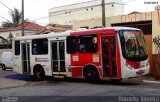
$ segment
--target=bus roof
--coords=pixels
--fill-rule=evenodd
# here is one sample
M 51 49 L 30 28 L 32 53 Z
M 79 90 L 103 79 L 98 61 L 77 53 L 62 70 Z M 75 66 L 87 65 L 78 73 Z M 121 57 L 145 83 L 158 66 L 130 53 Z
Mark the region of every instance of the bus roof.
M 32 39 L 47 38 L 52 37 L 62 37 L 69 36 L 71 32 L 72 33 L 80 32 L 82 31 L 65 31 L 67 32 L 56 33 L 52 32 L 48 34 L 37 35 L 25 36 L 17 37 L 13 39 L 18 40 L 22 40 L 29 39 L 27 40 Z M 85 29 L 81 30 L 84 32 L 87 31 L 91 31 L 106 30 L 116 30 L 114 31 L 123 30 L 140 30 L 140 29 L 129 27 L 104 27 L 106 28 L 101 28 L 91 29 L 87 29 L 83 30 Z
M 124 27 L 119 26 L 115 27 L 106 27 L 102 28 L 90 29 L 82 29 L 79 31 L 71 31 L 74 32 L 87 31 L 92 31 L 95 30 L 93 31 L 98 30 L 116 30 L 114 31 L 123 30 L 139 30 L 141 29 L 130 27 Z
M 14 38 L 14 40 L 24 40 L 35 39 L 44 38 L 57 37 L 62 37 L 70 35 L 70 32 L 66 32 L 58 33 L 51 32 L 51 33 L 39 35 L 36 35 L 24 36 Z

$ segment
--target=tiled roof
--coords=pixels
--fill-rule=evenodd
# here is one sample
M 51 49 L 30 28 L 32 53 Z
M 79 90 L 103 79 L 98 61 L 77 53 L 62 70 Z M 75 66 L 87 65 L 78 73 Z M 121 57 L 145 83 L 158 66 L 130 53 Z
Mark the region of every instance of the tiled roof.
M 27 30 L 40 30 L 45 28 L 45 27 L 31 22 L 28 22 L 24 23 L 24 29 Z M 19 24 L 19 25 L 6 28 L 0 28 L 0 31 L 9 31 L 22 30 L 22 24 Z
M 44 29 L 40 30 L 34 34 L 37 35 L 42 34 L 46 32 L 65 32 L 67 30 L 71 30 L 72 29 L 72 25 L 67 25 L 53 24 L 48 24 Z

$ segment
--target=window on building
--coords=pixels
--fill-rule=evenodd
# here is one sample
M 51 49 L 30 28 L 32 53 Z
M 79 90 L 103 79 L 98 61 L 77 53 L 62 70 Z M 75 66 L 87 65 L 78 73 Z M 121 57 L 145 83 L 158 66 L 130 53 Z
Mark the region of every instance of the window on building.
M 15 41 L 15 55 L 20 55 L 20 41 Z
M 98 49 L 97 44 L 97 37 L 94 33 L 94 35 L 86 35 L 78 36 L 78 52 L 81 53 L 93 53 L 97 52 Z
M 93 8 L 90 9 L 93 10 Z
M 88 11 L 88 8 L 85 10 Z
M 76 49 L 77 51 L 76 47 L 77 49 L 76 44 L 77 46 L 76 41 L 76 36 L 68 36 L 67 39 L 67 53 L 69 54 L 73 54 L 77 52 Z
M 32 41 L 32 53 L 33 55 L 37 55 L 48 54 L 48 39 L 35 39 L 33 40 Z

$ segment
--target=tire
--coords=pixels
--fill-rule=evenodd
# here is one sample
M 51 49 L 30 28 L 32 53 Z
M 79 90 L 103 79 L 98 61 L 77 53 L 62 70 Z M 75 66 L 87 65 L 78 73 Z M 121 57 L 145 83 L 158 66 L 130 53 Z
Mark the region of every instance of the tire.
M 34 72 L 34 76 L 35 76 L 37 80 L 44 80 L 45 78 L 45 74 L 43 68 L 36 68 Z
M 6 70 L 6 69 L 5 65 L 2 65 L 2 70 Z
M 89 69 L 89 68 L 85 70 L 85 74 L 84 77 L 85 75 L 85 80 L 89 82 L 98 83 L 100 80 L 99 75 L 97 71 L 98 70 L 96 70 L 92 68 Z

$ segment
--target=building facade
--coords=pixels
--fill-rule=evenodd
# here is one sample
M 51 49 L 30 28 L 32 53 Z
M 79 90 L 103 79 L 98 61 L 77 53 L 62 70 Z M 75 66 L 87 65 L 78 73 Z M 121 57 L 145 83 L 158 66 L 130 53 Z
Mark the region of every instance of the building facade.
M 58 24 L 68 25 L 72 25 L 74 20 L 80 20 L 93 19 L 102 17 L 102 0 L 93 0 L 91 1 L 85 2 L 69 5 L 58 7 L 53 8 L 49 9 L 49 23 Z M 105 0 L 105 7 L 106 17 L 114 16 L 119 15 L 123 15 L 124 13 L 124 3 L 120 0 Z

